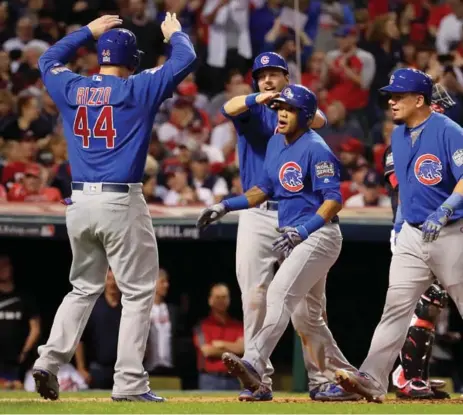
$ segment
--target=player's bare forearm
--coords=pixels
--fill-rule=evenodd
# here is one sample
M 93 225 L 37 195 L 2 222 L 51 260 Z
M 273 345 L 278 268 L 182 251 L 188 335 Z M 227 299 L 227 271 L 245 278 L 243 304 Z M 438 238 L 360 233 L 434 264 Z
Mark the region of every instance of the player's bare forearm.
M 28 353 L 34 346 L 38 341 L 40 336 L 41 330 L 40 318 L 36 317 L 37 318 L 31 318 L 29 321 L 29 333 L 22 350 L 23 353 Z
M 311 128 L 316 129 L 323 128 L 326 124 L 327 121 L 326 118 L 323 113 L 319 110 L 318 109 L 315 115 L 315 116 L 310 125 Z
M 254 187 L 248 190 L 244 195 L 247 199 L 249 204 L 249 207 L 255 207 L 268 200 L 268 195 L 258 187 L 254 185 Z
M 225 113 L 231 116 L 237 116 L 245 112 L 249 109 L 246 104 L 246 95 L 241 95 L 243 96 L 238 96 L 231 99 L 225 103 L 223 108 Z
M 80 47 L 93 40 L 93 36 L 89 28 L 86 26 L 78 30 L 71 33 L 56 43 L 44 52 L 39 59 L 39 70 L 43 73 L 56 63 L 67 64 Z
M 339 213 L 342 208 L 342 204 L 335 200 L 325 200 L 316 213 L 322 217 L 325 221 L 325 222 L 329 222 L 335 216 Z

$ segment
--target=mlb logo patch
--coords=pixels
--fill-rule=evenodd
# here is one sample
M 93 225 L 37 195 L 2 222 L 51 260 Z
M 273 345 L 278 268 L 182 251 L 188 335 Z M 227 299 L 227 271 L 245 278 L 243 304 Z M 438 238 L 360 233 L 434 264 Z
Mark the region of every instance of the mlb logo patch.
M 329 177 L 334 177 L 335 175 L 335 168 L 333 163 L 326 161 L 318 163 L 315 166 L 315 171 L 316 177 L 320 178 Z
M 102 58 L 103 56 L 102 61 L 105 63 L 110 63 L 111 59 L 110 61 L 110 50 L 103 50 L 102 53 Z
M 459 149 L 453 154 L 452 158 L 455 164 L 459 167 L 463 165 L 463 149 Z
M 102 80 L 102 76 L 98 75 L 94 75 L 93 77 L 93 81 L 101 82 Z

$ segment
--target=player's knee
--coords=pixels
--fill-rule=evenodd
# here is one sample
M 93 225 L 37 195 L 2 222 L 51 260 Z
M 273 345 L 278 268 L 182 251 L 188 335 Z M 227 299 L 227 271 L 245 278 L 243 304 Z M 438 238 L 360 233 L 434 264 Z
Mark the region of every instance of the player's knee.
M 301 301 L 297 306 L 291 316 L 291 318 L 294 328 L 298 331 L 306 330 L 309 327 L 313 327 L 323 325 L 324 323 L 323 317 L 321 309 L 316 309 L 308 304 L 304 301 Z
M 247 291 L 242 293 L 242 302 L 246 309 L 251 311 L 261 309 L 266 306 L 267 287 L 263 286 L 258 286 L 254 285 Z

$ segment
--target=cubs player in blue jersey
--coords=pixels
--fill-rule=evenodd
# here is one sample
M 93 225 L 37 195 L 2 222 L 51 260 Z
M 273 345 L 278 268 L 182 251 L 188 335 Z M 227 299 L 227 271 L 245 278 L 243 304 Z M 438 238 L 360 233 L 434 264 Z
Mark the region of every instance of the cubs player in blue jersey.
M 436 279 L 421 297 L 418 302 L 408 331 L 406 340 L 400 354 L 401 364 L 393 371 L 392 381 L 396 389 L 396 397 L 400 399 L 444 399 L 450 397 L 448 393 L 442 390 L 445 386 L 445 381 L 436 379 L 429 380 L 429 367 L 435 334 L 435 328 L 442 309 L 446 306 L 448 297 L 446 292 Z M 399 189 L 394 169 L 394 162 L 390 145 L 386 150 L 384 160 L 385 176 L 392 202 L 393 216 L 393 221 L 395 221 L 399 195 Z M 443 86 L 437 83 L 433 87 L 431 105 L 434 111 L 445 114 L 451 108 L 456 105 Z M 395 250 L 395 229 L 391 233 L 391 252 Z M 398 223 L 398 233 L 403 223 Z
M 224 105 L 223 114 L 232 121 L 237 131 L 240 174 L 244 191 L 251 189 L 257 183 L 263 168 L 267 144 L 277 127 L 277 114 L 266 105 L 289 83 L 288 68 L 286 61 L 277 53 L 267 52 L 259 55 L 255 58 L 252 70 L 254 89 L 259 93 L 233 98 Z M 236 259 L 237 278 L 242 295 L 245 345 L 261 328 L 266 314 L 266 295 L 267 289 L 274 276 L 274 267 L 279 257 L 272 250 L 272 242 L 279 236 L 276 231 L 278 202 L 273 198 L 255 208 L 240 212 L 237 240 Z M 305 302 L 301 303 L 292 316 L 293 325 L 302 339 L 304 361 L 308 373 L 310 396 L 314 399 L 348 400 L 357 398 L 351 394 L 348 394 L 329 380 L 322 372 L 334 374 L 335 368 L 352 368 L 342 354 L 320 315 L 325 315 L 325 280 L 321 280 L 309 293 Z M 271 400 L 273 395 L 258 396 L 245 389 L 239 396 L 239 400 Z M 326 122 L 323 112 L 317 111 L 314 118 L 310 123 L 311 128 L 321 128 Z M 269 360 L 262 381 L 271 389 L 271 378 L 273 368 Z
M 331 344 L 335 343 L 323 319 L 320 305 L 305 302 L 306 294 L 323 281 L 331 267 L 339 256 L 342 240 L 337 214 L 342 206 L 339 184 L 340 172 L 339 162 L 322 138 L 308 127 L 316 113 L 317 101 L 314 93 L 300 85 L 288 85 L 282 91 L 280 97 L 272 99 L 269 104 L 278 110 L 278 133 L 272 136 L 268 144 L 260 179 L 242 195 L 212 206 L 202 212 L 198 221 L 198 227 L 202 228 L 218 220 L 230 211 L 253 208 L 271 199 L 278 201 L 278 230 L 272 245 L 273 251 L 286 257 L 268 288 L 265 318 L 261 328 L 251 339 L 246 340 L 243 360 L 230 353 L 224 353 L 222 359 L 232 375 L 239 377 L 245 388 L 255 396 L 267 396 L 271 391 L 269 385 L 263 381 L 270 356 L 286 328 L 293 313 L 302 302 L 305 307 L 312 307 L 311 311 L 319 316 L 319 324 L 324 326 L 329 334 Z M 252 107 L 254 103 L 247 99 L 248 105 Z
M 158 274 L 158 252 L 151 217 L 142 193 L 142 179 L 153 122 L 157 110 L 163 101 L 171 96 L 176 86 L 192 71 L 196 56 L 188 36 L 182 32 L 176 16 L 168 13 L 161 27 L 166 40 L 172 47 L 171 58 L 162 66 L 133 75 L 141 58 L 134 33 L 127 30 L 115 28 L 123 22 L 118 16 L 103 16 L 62 39 L 44 53 L 39 61 L 43 82 L 62 115 L 72 175 L 72 197 L 67 200 L 66 223 L 73 256 L 70 278 L 73 289 L 64 299 L 58 310 L 46 345 L 39 347 L 39 357 L 32 368 L 37 390 L 44 399 L 56 400 L 59 396 L 59 388 L 56 376 L 60 367 L 71 360 L 96 300 L 103 291 L 108 265 L 112 268 L 122 296 L 122 312 L 112 400 L 163 402 L 163 398 L 150 391 L 147 374 L 142 365 L 149 329 L 149 315 L 152 305 L 155 280 Z M 81 46 L 98 38 L 97 49 L 100 73 L 87 78 L 71 72 L 65 65 Z
M 391 142 L 395 171 L 400 191 L 396 219 L 396 230 L 404 222 L 397 237 L 390 268 L 389 284 L 383 316 L 375 331 L 368 355 L 358 372 L 342 370 L 336 372 L 337 379 L 345 389 L 362 395 L 370 401 L 382 402 L 387 391 L 389 374 L 406 339 L 407 332 L 417 301 L 433 282 L 436 277 L 463 315 L 463 246 L 462 242 L 463 216 L 463 129 L 444 115 L 432 111 L 431 102 L 433 83 L 431 78 L 422 72 L 412 69 L 399 69 L 393 73 L 388 86 L 380 90 L 391 95 L 389 101 L 395 123 L 401 123 L 394 129 Z

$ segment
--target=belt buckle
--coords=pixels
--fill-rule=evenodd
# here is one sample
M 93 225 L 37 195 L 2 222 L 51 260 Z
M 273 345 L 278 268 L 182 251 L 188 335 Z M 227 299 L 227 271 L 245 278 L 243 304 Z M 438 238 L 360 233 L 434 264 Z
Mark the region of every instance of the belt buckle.
M 83 188 L 84 194 L 98 194 L 102 193 L 103 189 L 103 184 L 101 183 L 84 183 Z

